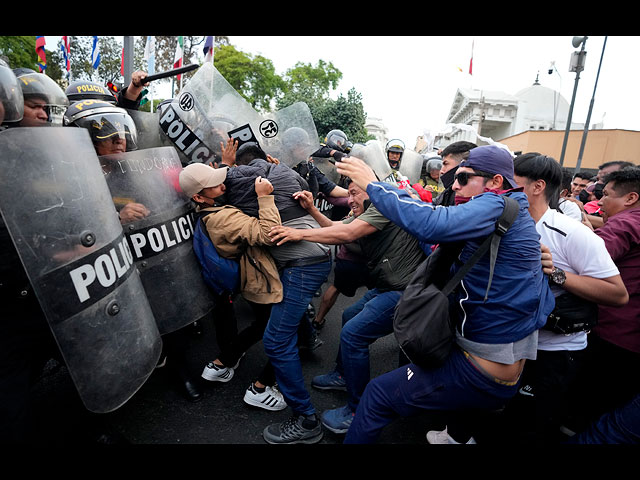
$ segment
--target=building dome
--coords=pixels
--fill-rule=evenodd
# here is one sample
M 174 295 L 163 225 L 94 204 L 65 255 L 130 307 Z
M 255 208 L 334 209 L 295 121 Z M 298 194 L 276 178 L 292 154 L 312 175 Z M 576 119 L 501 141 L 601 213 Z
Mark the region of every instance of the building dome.
M 566 125 L 566 121 L 569 109 L 569 105 L 559 92 L 541 85 L 537 81 L 533 85 L 519 91 L 514 95 L 518 100 L 518 117 L 516 131 L 535 130 L 564 129 Z

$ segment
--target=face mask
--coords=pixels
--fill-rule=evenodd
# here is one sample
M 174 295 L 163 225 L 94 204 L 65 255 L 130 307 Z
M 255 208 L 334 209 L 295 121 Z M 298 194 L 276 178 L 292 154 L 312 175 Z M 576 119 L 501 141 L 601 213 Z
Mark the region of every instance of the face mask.
M 448 188 L 452 186 L 454 182 L 454 177 L 458 167 L 456 166 L 450 170 L 445 173 L 440 175 L 440 180 L 445 188 Z

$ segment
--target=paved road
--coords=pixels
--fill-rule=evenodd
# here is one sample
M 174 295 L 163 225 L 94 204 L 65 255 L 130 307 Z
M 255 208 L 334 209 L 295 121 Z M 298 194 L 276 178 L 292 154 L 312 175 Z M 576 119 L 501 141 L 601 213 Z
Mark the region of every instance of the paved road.
M 276 413 L 249 406 L 243 402 L 244 391 L 266 360 L 261 341 L 253 346 L 242 361 L 232 380 L 225 384 L 205 381 L 199 378 L 202 368 L 217 352 L 214 329 L 210 320 L 203 323 L 203 332 L 199 335 L 194 334 L 190 341 L 190 368 L 202 387 L 205 396 L 200 402 L 191 403 L 176 389 L 166 368 L 157 369 L 137 393 L 124 405 L 116 411 L 101 417 L 132 444 L 265 444 L 261 432 L 268 424 L 286 420 L 291 414 L 290 408 Z M 50 362 L 44 376 L 37 384 L 34 392 L 36 413 L 39 421 L 38 441 L 42 443 L 77 444 L 83 441 L 78 435 L 79 428 L 87 424 L 86 411 L 80 406 L 69 376 L 65 368 Z M 346 404 L 346 392 L 315 390 L 310 385 L 311 379 L 316 375 L 328 372 L 333 368 L 338 345 L 342 311 L 356 299 L 340 296 L 327 318 L 327 322 L 319 334 L 324 345 L 301 356 L 306 383 L 311 393 L 312 401 L 318 412 Z M 381 436 L 380 443 L 391 444 L 426 444 L 425 433 L 432 426 L 440 427 L 441 421 L 432 415 L 425 415 L 419 418 L 398 422 L 388 427 Z M 398 366 L 398 349 L 391 335 L 379 340 L 370 347 L 372 376 L 376 376 Z M 250 317 L 249 307 L 240 299 L 236 304 L 240 328 Z M 344 437 L 326 430 L 321 444 L 341 444 Z M 318 306 L 321 298 L 314 298 L 313 303 Z M 357 294 L 357 298 L 365 292 L 362 288 Z

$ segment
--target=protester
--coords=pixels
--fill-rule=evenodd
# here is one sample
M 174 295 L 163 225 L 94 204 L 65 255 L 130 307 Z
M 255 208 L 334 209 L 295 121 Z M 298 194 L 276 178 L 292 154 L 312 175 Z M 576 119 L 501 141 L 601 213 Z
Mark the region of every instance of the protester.
M 392 333 L 394 308 L 417 267 L 425 257 L 417 240 L 384 217 L 369 203 L 367 193 L 351 181 L 348 188 L 350 205 L 354 215 L 341 222 L 333 222 L 322 215 L 302 191 L 297 196 L 302 204 L 318 222 L 322 228 L 301 230 L 284 227 L 273 227 L 271 234 L 271 239 L 279 245 L 304 240 L 333 244 L 338 244 L 358 242 L 368 263 L 370 281 L 373 286 L 360 300 L 343 312 L 339 349 L 335 369 L 328 373 L 314 378 L 311 385 L 319 389 L 346 389 L 349 395 L 348 404 L 342 407 L 325 411 L 322 415 L 322 424 L 335 433 L 345 433 L 349 427 L 363 391 L 370 378 L 369 346 L 378 339 Z
M 576 410 L 568 419 L 565 432 L 579 432 L 601 415 L 621 407 L 632 399 L 640 390 L 640 382 L 629 372 L 637 372 L 640 368 L 640 181 L 640 167 L 627 167 L 610 173 L 603 180 L 604 185 L 603 196 L 599 202 L 602 212 L 603 226 L 594 231 L 601 238 L 618 269 L 629 295 L 629 302 L 623 307 L 598 305 L 598 324 L 594 327 L 590 336 L 585 367 L 571 395 Z
M 426 369 L 412 363 L 373 379 L 366 387 L 344 443 L 374 443 L 382 429 L 396 418 L 414 415 L 426 409 L 445 410 L 489 410 L 499 408 L 516 393 L 521 373 L 527 359 L 536 359 L 537 332 L 544 324 L 554 305 L 553 297 L 540 265 L 540 244 L 524 193 L 512 190 L 516 185 L 513 175 L 513 159 L 506 150 L 496 146 L 484 146 L 471 150 L 468 158 L 458 166 L 454 188 L 458 205 L 447 208 L 437 207 L 418 201 L 391 185 L 377 181 L 373 171 L 359 159 L 344 159 L 338 167 L 339 172 L 352 178 L 361 188 L 365 188 L 372 202 L 386 217 L 423 241 L 434 243 L 466 241 L 460 255 L 460 261 L 465 262 L 486 236 L 493 233 L 504 206 L 502 195 L 508 195 L 520 203 L 520 210 L 514 223 L 502 237 L 490 289 L 486 293 L 489 259 L 485 255 L 467 275 L 452 297 L 452 320 L 456 326 L 456 345 L 442 367 Z
M 207 165 L 195 163 L 187 166 L 180 172 L 179 181 L 182 191 L 197 204 L 196 214 L 198 221 L 202 221 L 215 248 L 223 257 L 239 260 L 241 276 L 240 290 L 255 314 L 255 321 L 238 334 L 234 305 L 229 295 L 217 295 L 213 314 L 220 354 L 203 369 L 202 377 L 210 381 L 228 382 L 233 378 L 235 369 L 249 347 L 261 340 L 271 311 L 271 305 L 282 301 L 282 285 L 273 259 L 263 247 L 271 244 L 267 231 L 271 226 L 280 224 L 280 218 L 271 194 L 273 187 L 268 180 L 256 177 L 254 187 L 260 206 L 260 218 L 250 217 L 235 207 L 221 203 L 225 189 L 224 182 L 228 168 L 215 169 Z M 286 409 L 286 404 L 275 384 L 275 376 L 272 365 L 268 361 L 262 372 L 245 393 L 244 402 L 271 411 Z
M 554 268 L 550 276 L 551 287 L 556 298 L 562 295 L 571 299 L 574 311 L 580 311 L 580 305 L 590 304 L 594 307 L 584 311 L 586 316 L 582 321 L 589 322 L 597 312 L 596 304 L 620 307 L 625 305 L 629 298 L 617 268 L 606 249 L 604 242 L 590 229 L 579 222 L 549 207 L 555 202 L 562 185 L 562 171 L 558 162 L 553 158 L 536 153 L 519 155 L 514 161 L 515 180 L 524 190 L 529 203 L 529 212 L 536 223 L 536 228 L 543 244 L 549 247 L 553 258 Z M 547 325 L 539 331 L 537 359 L 526 363 L 519 392 L 505 409 L 505 421 L 512 440 L 547 444 L 560 441 L 559 429 L 566 411 L 572 408 L 567 403 L 566 394 L 584 363 L 584 352 L 587 345 L 587 331 L 583 329 L 569 332 L 549 330 Z

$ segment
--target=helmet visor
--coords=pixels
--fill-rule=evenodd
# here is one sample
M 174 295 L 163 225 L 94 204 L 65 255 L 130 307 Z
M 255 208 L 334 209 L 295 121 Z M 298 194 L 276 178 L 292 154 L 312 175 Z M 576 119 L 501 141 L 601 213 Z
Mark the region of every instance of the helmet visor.
M 99 155 L 118 153 L 129 151 L 137 150 L 137 130 L 132 117 L 125 112 L 102 112 L 86 116 L 75 121 L 75 124 L 79 127 L 86 128 Z
M 0 124 L 4 122 L 17 122 L 21 120 L 23 116 L 23 95 L 17 80 L 13 72 L 8 68 L 0 65 Z

